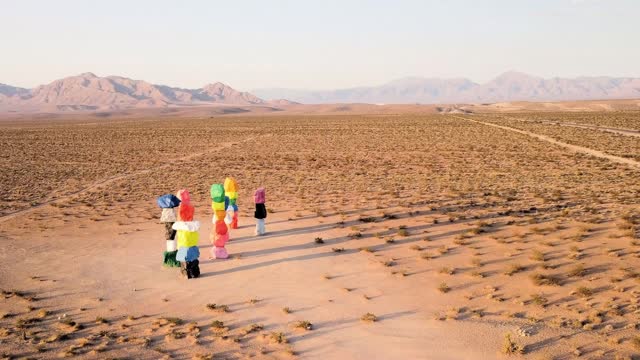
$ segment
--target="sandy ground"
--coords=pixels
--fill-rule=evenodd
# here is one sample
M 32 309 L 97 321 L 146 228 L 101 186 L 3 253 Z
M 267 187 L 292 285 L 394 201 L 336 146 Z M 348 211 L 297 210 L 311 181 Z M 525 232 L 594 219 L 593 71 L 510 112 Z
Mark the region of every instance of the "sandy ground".
M 75 351 L 76 356 L 96 356 L 94 348 L 104 346 L 99 355 L 103 357 L 155 358 L 164 356 L 181 359 L 195 358 L 194 354 L 215 354 L 222 358 L 289 358 L 295 356 L 307 359 L 490 359 L 503 357 L 499 352 L 505 332 L 517 334 L 525 328 L 532 336 L 518 337 L 517 341 L 534 349 L 534 359 L 550 353 L 560 353 L 570 342 L 575 332 L 533 324 L 523 319 L 508 319 L 489 312 L 482 319 L 473 315 L 472 306 L 459 295 L 475 287 L 481 289 L 487 285 L 465 279 L 450 283 L 452 291 L 442 295 L 434 287 L 445 275 L 437 273 L 440 266 L 447 264 L 464 272 L 470 256 L 458 255 L 439 263 L 417 259 L 409 245 L 417 244 L 428 250 L 467 230 L 470 222 L 433 224 L 429 209 L 413 208 L 419 215 L 404 217 L 400 209 L 386 209 L 398 214 L 400 218 L 367 223 L 367 232 L 388 229 L 403 223 L 415 235 L 389 243 L 372 236 L 357 238 L 344 235 L 351 230 L 339 224 L 344 215 L 308 215 L 297 217 L 287 211 L 269 214 L 267 233 L 264 237 L 253 237 L 253 219 L 241 217 L 241 228 L 234 232 L 228 248 L 233 257 L 228 260 L 207 260 L 209 245 L 201 241 L 201 279 L 187 280 L 180 277 L 177 270 L 163 268 L 159 263 L 164 244 L 161 226 L 142 219 L 120 226 L 105 221 L 71 227 L 51 233 L 21 235 L 9 230 L 10 242 L 2 241 L 2 288 L 17 289 L 36 297 L 31 314 L 44 308 L 51 313 L 22 342 L 3 341 L 3 350 L 16 356 L 56 357 L 71 345 L 88 338 L 92 342 Z M 196 344 L 185 339 L 169 340 L 169 328 L 147 329 L 163 317 L 178 317 L 186 323 L 196 322 L 201 330 Z M 85 325 L 70 340 L 45 345 L 45 353 L 36 352 L 37 339 L 47 337 L 61 315 Z M 30 312 L 23 308 L 30 302 L 11 296 L 0 301 L 3 310 L 14 315 L 5 322 Z M 210 325 L 213 320 L 222 320 L 228 328 L 229 339 L 221 339 Z M 268 338 L 272 332 L 284 332 L 289 344 L 273 344 Z M 494 260 L 487 259 L 485 269 L 504 267 L 501 253 Z M 210 312 L 205 304 L 228 305 L 229 313 Z M 211 227 L 207 217 L 201 215 L 201 236 L 205 239 Z M 314 325 L 311 331 L 295 329 L 295 321 L 309 321 Z M 242 335 L 249 324 L 259 324 L 265 327 L 255 334 Z M 91 336 L 113 330 L 111 342 L 103 342 Z M 352 217 L 380 213 L 372 209 L 352 210 Z M 360 319 L 366 313 L 376 314 L 377 321 L 371 324 Z M 534 292 L 529 284 L 523 283 L 515 287 L 523 293 Z M 515 300 L 503 307 L 515 311 L 523 308 Z M 13 218 L 2 225 L 7 229 L 20 219 Z M 425 230 L 433 240 L 422 246 Z M 104 317 L 109 324 L 94 324 L 97 317 Z M 151 345 L 139 345 L 143 338 L 150 338 Z M 324 244 L 314 243 L 317 237 L 323 237 Z M 20 261 L 14 263 L 15 254 L 21 254 Z M 501 276 L 509 283 L 511 277 Z
M 99 316 L 114 322 L 129 315 L 150 317 L 171 316 L 204 324 L 219 318 L 235 330 L 253 323 L 264 325 L 267 332 L 280 331 L 285 332 L 297 355 L 312 359 L 362 359 L 379 358 L 466 359 L 493 358 L 501 340 L 500 335 L 515 326 L 511 324 L 484 324 L 476 322 L 444 322 L 435 320 L 433 314 L 447 305 L 447 299 L 434 291 L 412 291 L 422 283 L 419 275 L 404 277 L 392 274 L 377 262 L 381 254 L 358 253 L 358 247 L 380 242 L 369 240 L 341 240 L 343 229 L 335 228 L 332 217 L 287 220 L 291 213 L 270 214 L 267 236 L 253 237 L 252 219 L 241 218 L 242 227 L 234 233 L 228 248 L 234 258 L 227 260 L 207 260 L 210 245 L 201 244 L 201 278 L 188 281 L 178 276 L 178 270 L 162 268 L 159 260 L 163 247 L 161 226 L 144 222 L 122 228 L 105 222 L 82 229 L 68 228 L 55 234 L 41 234 L 3 246 L 2 263 L 7 264 L 16 252 L 25 256 L 13 267 L 2 266 L 2 286 L 6 289 L 18 288 L 36 294 L 36 308 L 50 310 L 56 317 L 65 314 L 77 321 L 90 323 Z M 175 358 L 187 358 L 193 353 L 217 352 L 217 343 L 212 348 L 205 344 L 189 349 L 174 349 Z M 264 344 L 249 342 L 227 354 L 231 357 L 260 352 Z M 231 308 L 228 314 L 213 314 L 204 307 L 207 303 L 226 304 Z M 290 324 L 305 319 L 313 324 L 313 331 L 295 330 Z M 121 356 L 130 350 L 126 347 L 115 346 L 104 356 Z M 379 317 L 376 323 L 364 323 L 359 318 L 369 311 Z M 209 218 L 199 217 L 203 223 L 202 238 L 210 231 Z M 141 332 L 143 324 L 123 331 L 129 336 Z M 9 297 L 0 304 L 11 311 L 16 311 Z M 13 348 L 9 353 L 27 355 L 33 350 Z M 327 240 L 324 245 L 315 244 L 313 239 L 320 236 Z M 336 245 L 346 249 L 341 254 L 331 250 Z M 283 355 L 279 347 L 270 356 Z M 283 313 L 285 307 L 292 309 L 290 314 Z
M 535 138 L 552 144 L 561 146 L 575 152 L 578 152 L 605 159 L 622 164 L 638 167 L 640 167 L 640 162 L 630 159 L 608 154 L 600 151 L 585 147 L 565 143 L 552 138 L 551 137 L 505 126 L 490 123 L 462 117 L 456 117 L 458 118 L 481 124 L 519 133 L 530 136 Z
M 631 129 L 622 129 L 618 128 L 595 125 L 581 124 L 569 122 L 547 121 L 538 121 L 539 123 L 549 125 L 561 126 L 602 131 L 617 134 L 629 136 L 640 137 L 640 131 Z M 509 119 L 525 122 L 531 122 L 531 120 L 513 117 L 506 117 Z
M 636 228 L 640 220 L 629 194 L 619 190 L 613 181 L 634 179 L 637 162 L 630 160 L 611 165 L 618 158 L 584 149 L 540 135 L 509 127 L 459 118 L 436 120 L 431 132 L 448 125 L 465 134 L 496 131 L 503 140 L 537 149 L 534 155 L 563 161 L 562 178 L 585 171 L 593 183 L 599 174 L 612 174 L 603 184 L 613 197 L 584 203 L 585 189 L 575 194 L 534 194 L 515 200 L 486 193 L 472 196 L 429 193 L 391 193 L 395 205 L 385 206 L 390 200 L 372 201 L 363 187 L 345 196 L 327 192 L 318 205 L 304 199 L 306 187 L 288 201 L 266 201 L 270 209 L 265 236 L 255 238 L 247 193 L 241 194 L 241 228 L 233 232 L 227 247 L 231 260 L 208 260 L 211 213 L 205 199 L 196 196 L 196 219 L 201 220 L 201 277 L 190 281 L 180 277 L 177 270 L 162 268 L 163 228 L 148 211 L 159 213 L 151 197 L 145 202 L 124 202 L 99 215 L 75 198 L 124 182 L 139 186 L 163 164 L 100 181 L 75 193 L 1 218 L 0 228 L 0 354 L 5 358 L 54 358 L 63 357 L 153 359 L 250 359 L 501 359 L 505 333 L 524 349 L 524 357 L 534 359 L 630 359 L 640 348 L 637 334 L 640 299 L 638 265 L 640 249 Z M 181 166 L 199 174 L 209 152 L 199 150 L 184 156 Z M 506 169 L 523 169 L 536 162 L 535 156 Z M 454 151 L 451 159 L 481 161 L 467 151 L 466 158 Z M 319 130 L 314 128 L 304 140 L 307 146 Z M 271 144 L 271 138 L 264 134 L 260 149 Z M 300 321 L 311 322 L 310 330 L 296 327 Z M 507 175 L 501 174 L 490 180 L 499 183 Z M 473 138 L 467 150 L 481 143 Z M 362 320 L 369 313 L 376 321 Z M 590 169 L 580 164 L 599 164 Z

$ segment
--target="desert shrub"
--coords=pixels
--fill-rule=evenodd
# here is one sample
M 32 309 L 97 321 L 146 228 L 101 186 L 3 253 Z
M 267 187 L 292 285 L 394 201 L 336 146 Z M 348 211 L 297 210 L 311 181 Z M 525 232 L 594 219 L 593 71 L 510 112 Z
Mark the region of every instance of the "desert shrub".
M 449 286 L 448 286 L 446 282 L 441 282 L 443 283 L 440 283 L 437 289 L 442 293 L 446 293 L 450 291 L 451 290 Z
M 367 313 L 361 316 L 361 320 L 365 322 L 375 322 L 378 320 L 377 316 L 372 313 Z
M 525 267 L 519 264 L 510 264 L 506 269 L 504 272 L 504 274 L 508 276 L 512 276 L 512 275 L 522 271 L 526 268 Z
M 538 286 L 547 285 L 551 285 L 556 286 L 561 284 L 560 280 L 557 276 L 553 275 L 546 275 L 537 273 L 530 275 L 530 278 L 534 284 Z
M 504 339 L 501 352 L 504 354 L 509 356 L 523 354 L 524 352 L 524 347 L 513 340 L 512 335 L 511 333 L 508 333 L 504 335 Z

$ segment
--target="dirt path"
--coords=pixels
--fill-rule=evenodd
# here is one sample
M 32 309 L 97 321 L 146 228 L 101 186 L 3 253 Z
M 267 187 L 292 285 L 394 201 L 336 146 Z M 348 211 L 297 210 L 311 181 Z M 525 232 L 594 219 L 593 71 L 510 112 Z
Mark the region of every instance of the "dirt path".
M 617 134 L 636 137 L 640 137 L 640 131 L 636 130 L 610 127 L 606 127 L 597 125 L 584 124 L 568 122 L 548 121 L 550 120 L 537 121 L 539 120 L 534 121 L 512 117 L 505 117 L 505 118 L 518 121 L 532 123 L 540 123 L 548 125 L 552 125 L 585 129 L 602 131 Z
M 255 139 L 255 137 L 250 137 L 240 141 L 224 143 L 219 147 L 208 149 L 202 152 L 193 153 L 183 157 L 172 159 L 161 165 L 122 174 L 114 176 L 94 182 L 76 191 L 60 197 L 44 201 L 44 202 L 26 209 L 20 210 L 1 216 L 0 217 L 0 223 L 21 215 L 27 214 L 45 206 L 70 200 L 75 197 L 92 191 L 120 180 L 149 173 L 155 170 L 163 169 L 172 165 L 177 162 L 189 161 L 189 160 L 214 152 L 218 152 L 222 148 L 227 148 L 237 144 L 251 141 Z
M 559 141 L 548 136 L 542 135 L 527 131 L 514 128 L 481 121 L 458 116 L 452 116 L 452 117 L 484 125 L 498 128 L 526 135 L 547 142 L 566 148 L 574 152 L 586 154 L 618 163 L 628 165 L 635 167 L 640 167 L 640 162 L 634 160 L 612 155 L 596 150 L 576 145 L 574 145 Z

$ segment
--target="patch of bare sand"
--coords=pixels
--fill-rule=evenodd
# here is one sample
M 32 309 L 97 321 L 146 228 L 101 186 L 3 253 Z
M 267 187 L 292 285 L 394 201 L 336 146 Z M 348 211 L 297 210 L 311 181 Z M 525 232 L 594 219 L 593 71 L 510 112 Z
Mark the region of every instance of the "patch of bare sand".
M 577 335 L 569 328 L 553 328 L 544 322 L 545 310 L 529 302 L 528 295 L 541 292 L 523 275 L 506 276 L 502 273 L 513 263 L 523 263 L 523 272 L 535 272 L 536 261 L 527 260 L 527 254 L 540 246 L 543 231 L 531 227 L 497 226 L 518 218 L 498 217 L 492 222 L 494 239 L 473 230 L 477 220 L 448 219 L 426 207 L 413 209 L 418 215 L 405 216 L 403 209 L 385 210 L 399 215 L 385 220 L 381 211 L 356 209 L 349 215 L 305 216 L 295 217 L 292 212 L 270 213 L 267 236 L 253 237 L 252 219 L 241 218 L 241 229 L 234 231 L 228 249 L 233 257 L 227 261 L 207 260 L 209 246 L 205 239 L 211 227 L 206 216 L 198 216 L 204 225 L 201 232 L 201 278 L 187 281 L 179 277 L 177 270 L 160 267 L 163 246 L 161 226 L 139 218 L 124 227 L 108 222 L 80 223 L 78 228 L 58 228 L 44 236 L 35 232 L 20 235 L 11 228 L 11 221 L 4 224 L 10 239 L 3 239 L 2 288 L 6 291 L 15 288 L 35 297 L 33 310 L 24 310 L 29 302 L 11 295 L 1 301 L 2 310 L 14 315 L 0 321 L 10 333 L 2 342 L 3 351 L 14 355 L 54 357 L 67 350 L 76 355 L 92 356 L 94 350 L 110 357 L 156 358 L 167 355 L 182 359 L 212 353 L 229 358 L 290 357 L 292 352 L 305 359 L 415 358 L 420 359 L 463 359 L 496 358 L 506 332 L 536 355 L 561 352 L 571 346 L 587 349 L 589 345 L 571 339 Z M 46 341 L 61 330 L 58 318 L 65 315 L 83 327 L 69 334 L 69 340 Z M 552 304 L 568 294 L 572 287 L 545 287 L 542 291 Z M 51 312 L 42 320 L 19 330 L 18 319 L 28 319 L 41 308 Z M 549 261 L 568 249 L 570 242 L 563 240 L 546 253 Z M 309 321 L 313 324 L 310 332 L 293 327 L 297 321 Z M 288 342 L 280 344 L 271 340 L 272 333 L 282 333 Z M 205 304 L 227 305 L 229 312 L 207 309 Z M 585 252 L 601 240 L 593 239 L 579 244 Z M 376 315 L 377 321 L 370 323 L 360 319 L 366 312 Z M 184 323 L 173 328 L 165 318 L 180 318 Z M 437 290 L 443 281 L 451 289 L 445 294 Z M 567 315 L 572 311 L 560 308 L 559 303 L 550 307 Z M 214 320 L 223 321 L 223 331 L 211 325 Z M 605 290 L 595 303 L 606 301 Z M 472 275 L 478 265 L 483 277 Z M 530 331 L 527 337 L 518 336 L 519 331 Z M 75 344 L 87 342 L 82 347 L 69 350 Z M 191 322 L 197 323 L 196 337 Z M 246 333 L 253 324 L 260 326 Z M 14 262 L 17 253 L 23 260 Z M 108 323 L 95 322 L 103 317 Z M 482 259 L 475 266 L 473 258 Z
M 118 226 L 105 222 L 83 229 L 63 229 L 45 238 L 34 234 L 27 239 L 12 238 L 2 255 L 4 265 L 16 254 L 22 254 L 23 260 L 10 267 L 2 266 L 2 289 L 18 288 L 36 296 L 35 307 L 51 312 L 44 323 L 34 326 L 36 332 L 27 336 L 28 347 L 3 341 L 5 351 L 17 355 L 37 354 L 38 339 L 53 332 L 48 331 L 62 314 L 85 326 L 68 340 L 47 344 L 47 351 L 38 356 L 55 355 L 80 340 L 109 330 L 117 335 L 99 352 L 105 356 L 121 356 L 132 352 L 143 358 L 158 356 L 159 349 L 183 359 L 198 353 L 229 351 L 230 357 L 264 352 L 286 356 L 287 347 L 269 345 L 268 339 L 241 340 L 237 349 L 234 342 L 217 339 L 209 324 L 218 319 L 238 334 L 253 323 L 265 326 L 259 333 L 283 332 L 298 354 L 305 358 L 383 358 L 476 359 L 479 354 L 491 357 L 495 354 L 500 333 L 508 327 L 473 323 L 442 323 L 433 319 L 431 313 L 446 305 L 447 299 L 436 293 L 420 294 L 411 291 L 416 282 L 392 275 L 371 256 L 357 251 L 355 242 L 345 240 L 342 229 L 335 228 L 330 218 L 288 221 L 289 212 L 270 215 L 267 235 L 259 238 L 252 236 L 251 219 L 242 219 L 243 227 L 234 233 L 228 248 L 234 258 L 224 261 L 207 261 L 209 245 L 201 241 L 202 278 L 189 281 L 179 278 L 177 269 L 163 269 L 159 263 L 163 244 L 160 224 L 139 223 L 127 234 L 119 235 Z M 173 340 L 164 328 L 149 332 L 150 325 L 162 317 L 178 317 L 186 323 L 193 322 L 207 330 L 197 345 Z M 20 301 L 11 297 L 1 300 L 2 308 L 17 315 L 3 323 L 3 328 L 26 315 Z M 74 353 L 88 355 L 107 338 L 96 339 Z M 291 326 L 297 320 L 307 320 L 313 323 L 313 331 L 296 330 Z M 204 306 L 210 303 L 229 305 L 229 313 L 210 311 Z M 359 317 L 368 312 L 375 314 L 379 320 L 371 324 L 361 321 Z M 204 224 L 201 236 L 204 240 L 211 227 L 206 218 L 200 217 Z M 320 235 L 327 239 L 325 246 L 316 245 L 313 240 Z M 115 341 L 122 335 L 130 339 L 125 346 Z M 349 249 L 342 253 L 333 252 L 332 247 L 343 246 Z M 94 324 L 97 317 L 105 318 L 109 324 Z M 151 345 L 141 345 L 146 337 L 151 338 Z M 286 306 L 290 309 L 289 315 L 283 311 Z M 132 315 L 138 320 L 126 320 Z

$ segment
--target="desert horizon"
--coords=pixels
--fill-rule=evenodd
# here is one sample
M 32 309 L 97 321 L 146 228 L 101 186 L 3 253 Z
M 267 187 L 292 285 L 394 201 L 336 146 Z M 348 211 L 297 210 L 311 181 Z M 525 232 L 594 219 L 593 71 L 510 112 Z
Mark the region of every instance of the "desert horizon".
M 0 83 L 0 114 L 63 112 L 96 112 L 162 108 L 221 106 L 245 106 L 270 108 L 274 111 L 297 105 L 326 105 L 349 104 L 392 105 L 444 105 L 461 104 L 489 106 L 498 103 L 520 102 L 549 103 L 585 101 L 608 101 L 640 99 L 640 78 L 619 78 L 599 76 L 589 77 L 545 79 L 511 71 L 502 74 L 487 83 L 479 84 L 463 78 L 448 79 L 411 77 L 397 80 L 378 86 L 362 87 L 334 90 L 297 90 L 281 88 L 239 91 L 222 82 L 213 82 L 196 89 L 190 89 L 153 84 L 142 80 L 136 80 L 114 75 L 101 77 L 89 72 L 67 77 L 29 89 Z

